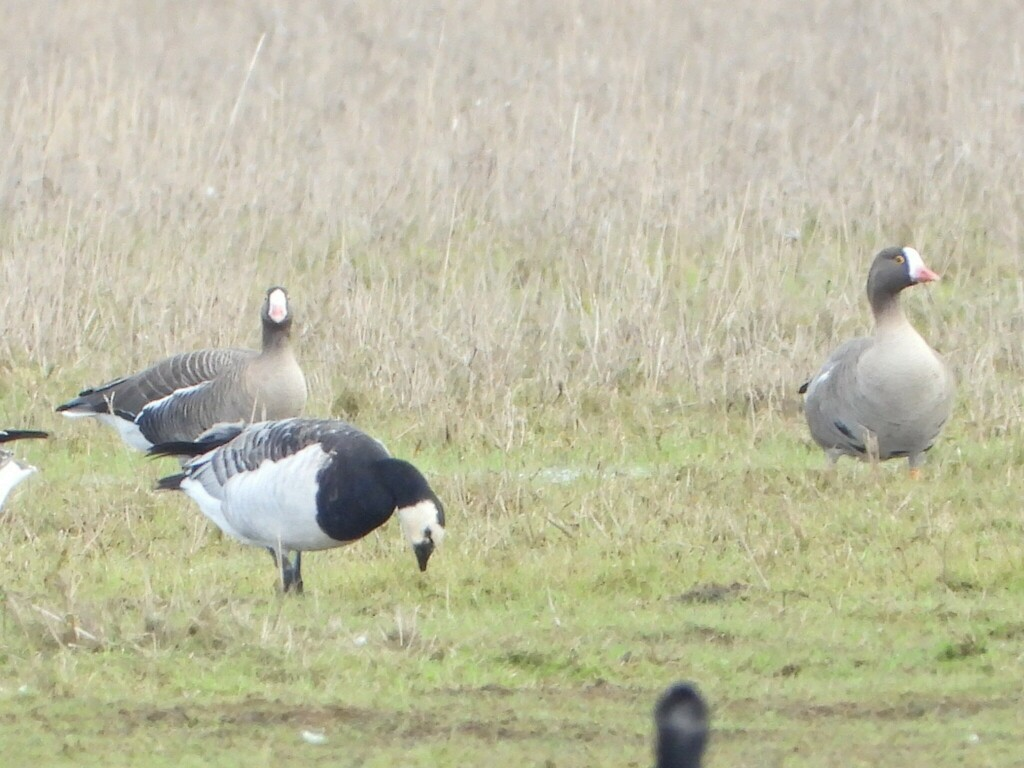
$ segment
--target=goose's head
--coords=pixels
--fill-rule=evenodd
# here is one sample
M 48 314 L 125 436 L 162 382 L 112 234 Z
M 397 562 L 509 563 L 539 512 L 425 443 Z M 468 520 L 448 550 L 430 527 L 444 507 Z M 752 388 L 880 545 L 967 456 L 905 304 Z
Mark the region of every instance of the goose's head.
M 709 723 L 708 707 L 696 687 L 690 683 L 676 683 L 666 690 L 658 701 L 654 711 L 656 731 L 657 768 L 699 768 L 708 737 Z
M 427 570 L 427 562 L 437 546 L 444 538 L 444 509 L 423 473 L 407 461 L 388 458 L 373 463 L 372 469 L 381 487 L 389 497 L 389 509 L 397 515 L 402 534 L 412 547 L 421 570 Z
M 429 559 L 437 545 L 443 540 L 445 533 L 444 509 L 441 503 L 432 493 L 430 497 L 409 506 L 399 508 L 397 512 L 403 533 L 413 549 L 421 572 L 426 570 Z
M 403 534 L 415 553 L 420 571 L 426 571 L 428 561 L 437 545 L 441 543 L 445 535 L 445 516 L 443 506 L 420 471 L 410 463 L 397 459 L 388 459 L 377 464 L 395 500 L 395 508 Z
M 268 289 L 262 312 L 263 325 L 277 327 L 286 327 L 292 324 L 287 292 L 282 286 L 276 286 Z
M 938 280 L 940 276 L 926 266 L 919 252 L 910 246 L 886 248 L 876 255 L 869 273 L 867 284 L 868 297 L 873 303 L 881 299 L 894 296 L 904 289 L 913 285 Z

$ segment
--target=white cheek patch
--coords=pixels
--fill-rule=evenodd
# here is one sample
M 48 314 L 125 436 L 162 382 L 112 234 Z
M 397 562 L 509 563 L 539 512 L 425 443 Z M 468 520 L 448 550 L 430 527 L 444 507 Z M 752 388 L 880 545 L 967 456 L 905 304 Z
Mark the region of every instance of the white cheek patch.
M 286 293 L 281 289 L 274 289 L 269 295 L 268 299 L 269 307 L 269 316 L 273 321 L 278 323 L 282 321 L 286 318 L 288 313 Z
M 915 249 L 911 247 L 904 247 L 902 250 L 903 254 L 907 260 L 909 277 L 916 282 L 919 280 L 922 274 L 927 269 L 919 252 Z
M 430 530 L 432 542 L 436 545 L 444 539 L 445 531 L 444 527 L 440 525 L 437 507 L 432 500 L 424 500 L 412 506 L 401 508 L 397 511 L 402 531 L 409 543 L 414 546 L 423 542 L 426 538 L 424 531 Z

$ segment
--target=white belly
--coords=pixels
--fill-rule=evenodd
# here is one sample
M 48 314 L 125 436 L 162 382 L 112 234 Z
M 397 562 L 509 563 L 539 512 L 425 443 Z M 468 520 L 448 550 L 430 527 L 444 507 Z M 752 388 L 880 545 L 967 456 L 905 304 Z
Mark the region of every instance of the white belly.
M 232 476 L 223 487 L 223 499 L 219 511 L 226 526 L 225 530 L 235 537 L 247 542 L 276 549 L 306 551 L 326 549 L 342 545 L 321 531 L 316 519 L 316 475 L 328 458 L 319 445 L 312 445 L 278 462 L 264 461 L 255 471 L 243 472 Z

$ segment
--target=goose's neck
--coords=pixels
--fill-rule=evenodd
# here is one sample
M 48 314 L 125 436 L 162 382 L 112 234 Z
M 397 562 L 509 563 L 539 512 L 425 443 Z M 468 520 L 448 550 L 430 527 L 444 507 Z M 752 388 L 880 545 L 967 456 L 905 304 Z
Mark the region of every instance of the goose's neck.
M 290 327 L 284 327 L 267 324 L 263 327 L 262 342 L 262 350 L 264 354 L 272 353 L 287 348 L 290 342 Z
M 882 296 L 871 296 L 869 297 L 877 331 L 883 331 L 897 329 L 906 326 L 908 322 L 901 305 L 899 291 L 898 293 Z

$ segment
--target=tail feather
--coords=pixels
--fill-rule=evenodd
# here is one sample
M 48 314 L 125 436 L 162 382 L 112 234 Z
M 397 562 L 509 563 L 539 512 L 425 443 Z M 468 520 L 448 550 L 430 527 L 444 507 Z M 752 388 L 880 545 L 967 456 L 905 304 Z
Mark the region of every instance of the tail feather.
M 6 430 L 0 430 L 0 443 L 4 443 L 22 439 L 39 439 L 46 438 L 50 435 L 47 432 L 35 430 L 18 430 L 8 429 Z
M 164 477 L 158 480 L 156 486 L 156 490 L 181 490 L 181 483 L 187 476 L 184 472 Z
M 110 407 L 109 403 L 106 399 L 89 397 L 92 393 L 89 391 L 85 391 L 75 398 L 56 407 L 55 411 L 59 413 L 63 412 L 72 411 L 83 413 L 110 413 Z
M 242 423 L 225 423 L 216 425 L 205 432 L 195 441 L 170 441 L 154 445 L 147 452 L 148 457 L 176 456 L 181 457 L 193 457 L 207 453 L 229 442 L 239 435 L 244 428 Z
M 203 443 L 192 441 L 169 441 L 171 442 L 160 443 L 153 446 L 147 451 L 147 456 L 151 458 L 172 456 L 179 457 L 190 457 L 200 455 L 210 450 Z
M 76 411 L 83 413 L 97 413 L 102 414 L 111 412 L 111 402 L 107 395 L 113 389 L 127 381 L 129 377 L 121 377 L 98 386 L 87 388 L 79 392 L 77 397 L 56 407 L 55 412 Z M 129 420 L 135 419 L 133 415 Z

